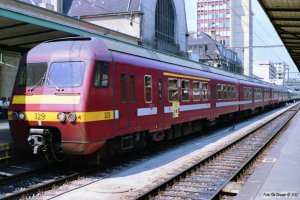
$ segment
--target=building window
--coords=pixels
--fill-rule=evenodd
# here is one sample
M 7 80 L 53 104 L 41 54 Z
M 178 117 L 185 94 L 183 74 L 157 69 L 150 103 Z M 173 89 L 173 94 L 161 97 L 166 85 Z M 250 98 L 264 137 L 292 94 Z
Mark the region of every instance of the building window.
M 144 89 L 145 95 L 145 102 L 147 103 L 151 103 L 152 101 L 152 77 L 150 75 L 146 75 L 144 78 L 144 85 L 145 91 Z
M 155 33 L 156 39 L 165 41 L 170 43 L 174 43 L 175 41 L 175 17 L 174 6 L 172 0 L 158 0 L 157 3 L 155 16 L 156 14 L 155 21 Z

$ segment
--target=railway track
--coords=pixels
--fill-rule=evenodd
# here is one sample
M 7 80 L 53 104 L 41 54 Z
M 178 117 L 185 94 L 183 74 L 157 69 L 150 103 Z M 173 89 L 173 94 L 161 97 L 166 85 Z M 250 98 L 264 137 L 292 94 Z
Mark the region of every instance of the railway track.
M 21 174 L 14 178 L 14 180 L 9 177 L 2 181 L 0 180 L 0 199 L 16 199 L 23 198 L 34 195 L 41 192 L 44 193 L 42 196 L 47 196 L 47 198 L 53 198 L 58 197 L 62 194 L 85 186 L 106 178 L 127 169 L 144 160 L 161 153 L 161 152 L 166 151 L 170 148 L 176 148 L 177 145 L 181 146 L 175 142 L 175 147 L 173 143 L 166 148 L 165 147 L 159 148 L 154 151 L 141 153 L 143 154 L 133 158 L 119 161 L 102 168 L 91 169 L 91 168 L 84 171 L 64 172 L 69 170 L 64 170 L 53 172 L 50 170 L 43 170 L 39 172 L 33 170 L 23 175 Z M 65 191 L 62 191 L 58 194 L 43 192 L 57 186 L 62 185 L 67 182 L 69 183 Z M 228 168 L 223 168 L 224 173 L 227 173 Z M 208 171 L 212 168 L 218 167 L 211 165 L 211 167 Z M 218 162 L 220 167 L 222 164 L 222 162 Z M 150 195 L 146 195 L 145 197 L 146 198 Z M 140 199 L 144 198 L 142 195 Z M 84 177 L 79 179 L 78 177 Z M 76 180 L 73 184 L 73 180 Z
M 300 110 L 300 103 L 263 125 L 257 128 L 253 131 L 228 145 L 212 155 L 207 157 L 191 167 L 177 174 L 160 184 L 134 198 L 138 200 L 150 199 L 169 200 L 174 199 L 178 200 L 182 199 L 186 199 L 190 200 L 195 199 L 218 199 L 224 187 L 230 182 L 235 180 L 248 165 L 280 131 L 293 117 Z
M 8 177 L 0 183 L 0 200 L 9 199 L 19 199 L 23 197 L 34 194 L 39 191 L 46 190 L 51 188 L 55 185 L 59 185 L 64 183 L 68 181 L 76 179 L 82 173 L 78 172 L 71 172 L 73 171 L 66 172 L 51 170 L 44 170 L 38 169 L 40 170 L 30 170 L 27 172 L 22 173 L 15 176 Z
M 47 198 L 53 198 L 71 190 L 77 189 L 88 185 L 111 176 L 124 170 L 130 168 L 140 162 L 167 150 L 175 146 L 170 144 L 165 146 L 164 145 L 156 147 L 153 151 L 144 151 L 134 155 L 114 160 L 100 167 L 90 166 L 83 170 L 71 171 L 63 167 L 60 167 L 54 170 L 50 167 L 45 166 L 44 169 L 36 169 L 16 167 L 18 170 L 13 173 L 14 169 L 9 169 L 4 173 L 2 178 L 0 173 L 0 200 L 26 198 L 37 194 L 59 186 L 65 183 L 69 183 L 65 191 L 63 189 L 58 193 L 46 193 Z

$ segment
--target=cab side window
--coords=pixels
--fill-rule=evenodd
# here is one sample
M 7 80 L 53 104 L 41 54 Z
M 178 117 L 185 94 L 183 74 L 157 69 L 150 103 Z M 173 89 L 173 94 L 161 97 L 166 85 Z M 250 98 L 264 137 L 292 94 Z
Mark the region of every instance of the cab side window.
M 98 88 L 107 87 L 109 86 L 109 70 L 108 63 L 104 62 L 97 62 L 96 65 L 96 71 L 94 79 L 94 87 Z

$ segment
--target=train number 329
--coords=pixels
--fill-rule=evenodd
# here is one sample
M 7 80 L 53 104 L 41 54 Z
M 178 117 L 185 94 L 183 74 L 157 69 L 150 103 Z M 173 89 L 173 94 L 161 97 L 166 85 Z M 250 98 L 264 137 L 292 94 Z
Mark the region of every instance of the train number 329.
M 34 118 L 35 120 L 39 120 L 40 121 L 45 120 L 45 116 L 46 118 L 45 113 L 34 113 Z
M 104 119 L 110 119 L 111 117 L 111 112 L 104 112 Z

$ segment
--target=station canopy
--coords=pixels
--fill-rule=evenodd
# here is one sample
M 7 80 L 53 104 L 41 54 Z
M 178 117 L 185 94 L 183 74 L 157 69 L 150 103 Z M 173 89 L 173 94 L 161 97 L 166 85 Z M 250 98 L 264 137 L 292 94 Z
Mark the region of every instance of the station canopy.
M 78 36 L 95 37 L 108 37 L 131 43 L 137 43 L 140 39 L 124 34 L 77 19 L 70 17 L 45 9 L 25 3 L 9 0 L 11 1 L 0 1 L 0 51 L 9 51 L 22 53 L 26 52 L 38 44 L 48 40 L 66 37 Z
M 258 0 L 267 15 L 285 46 L 299 71 L 300 71 L 300 13 L 300 0 Z

